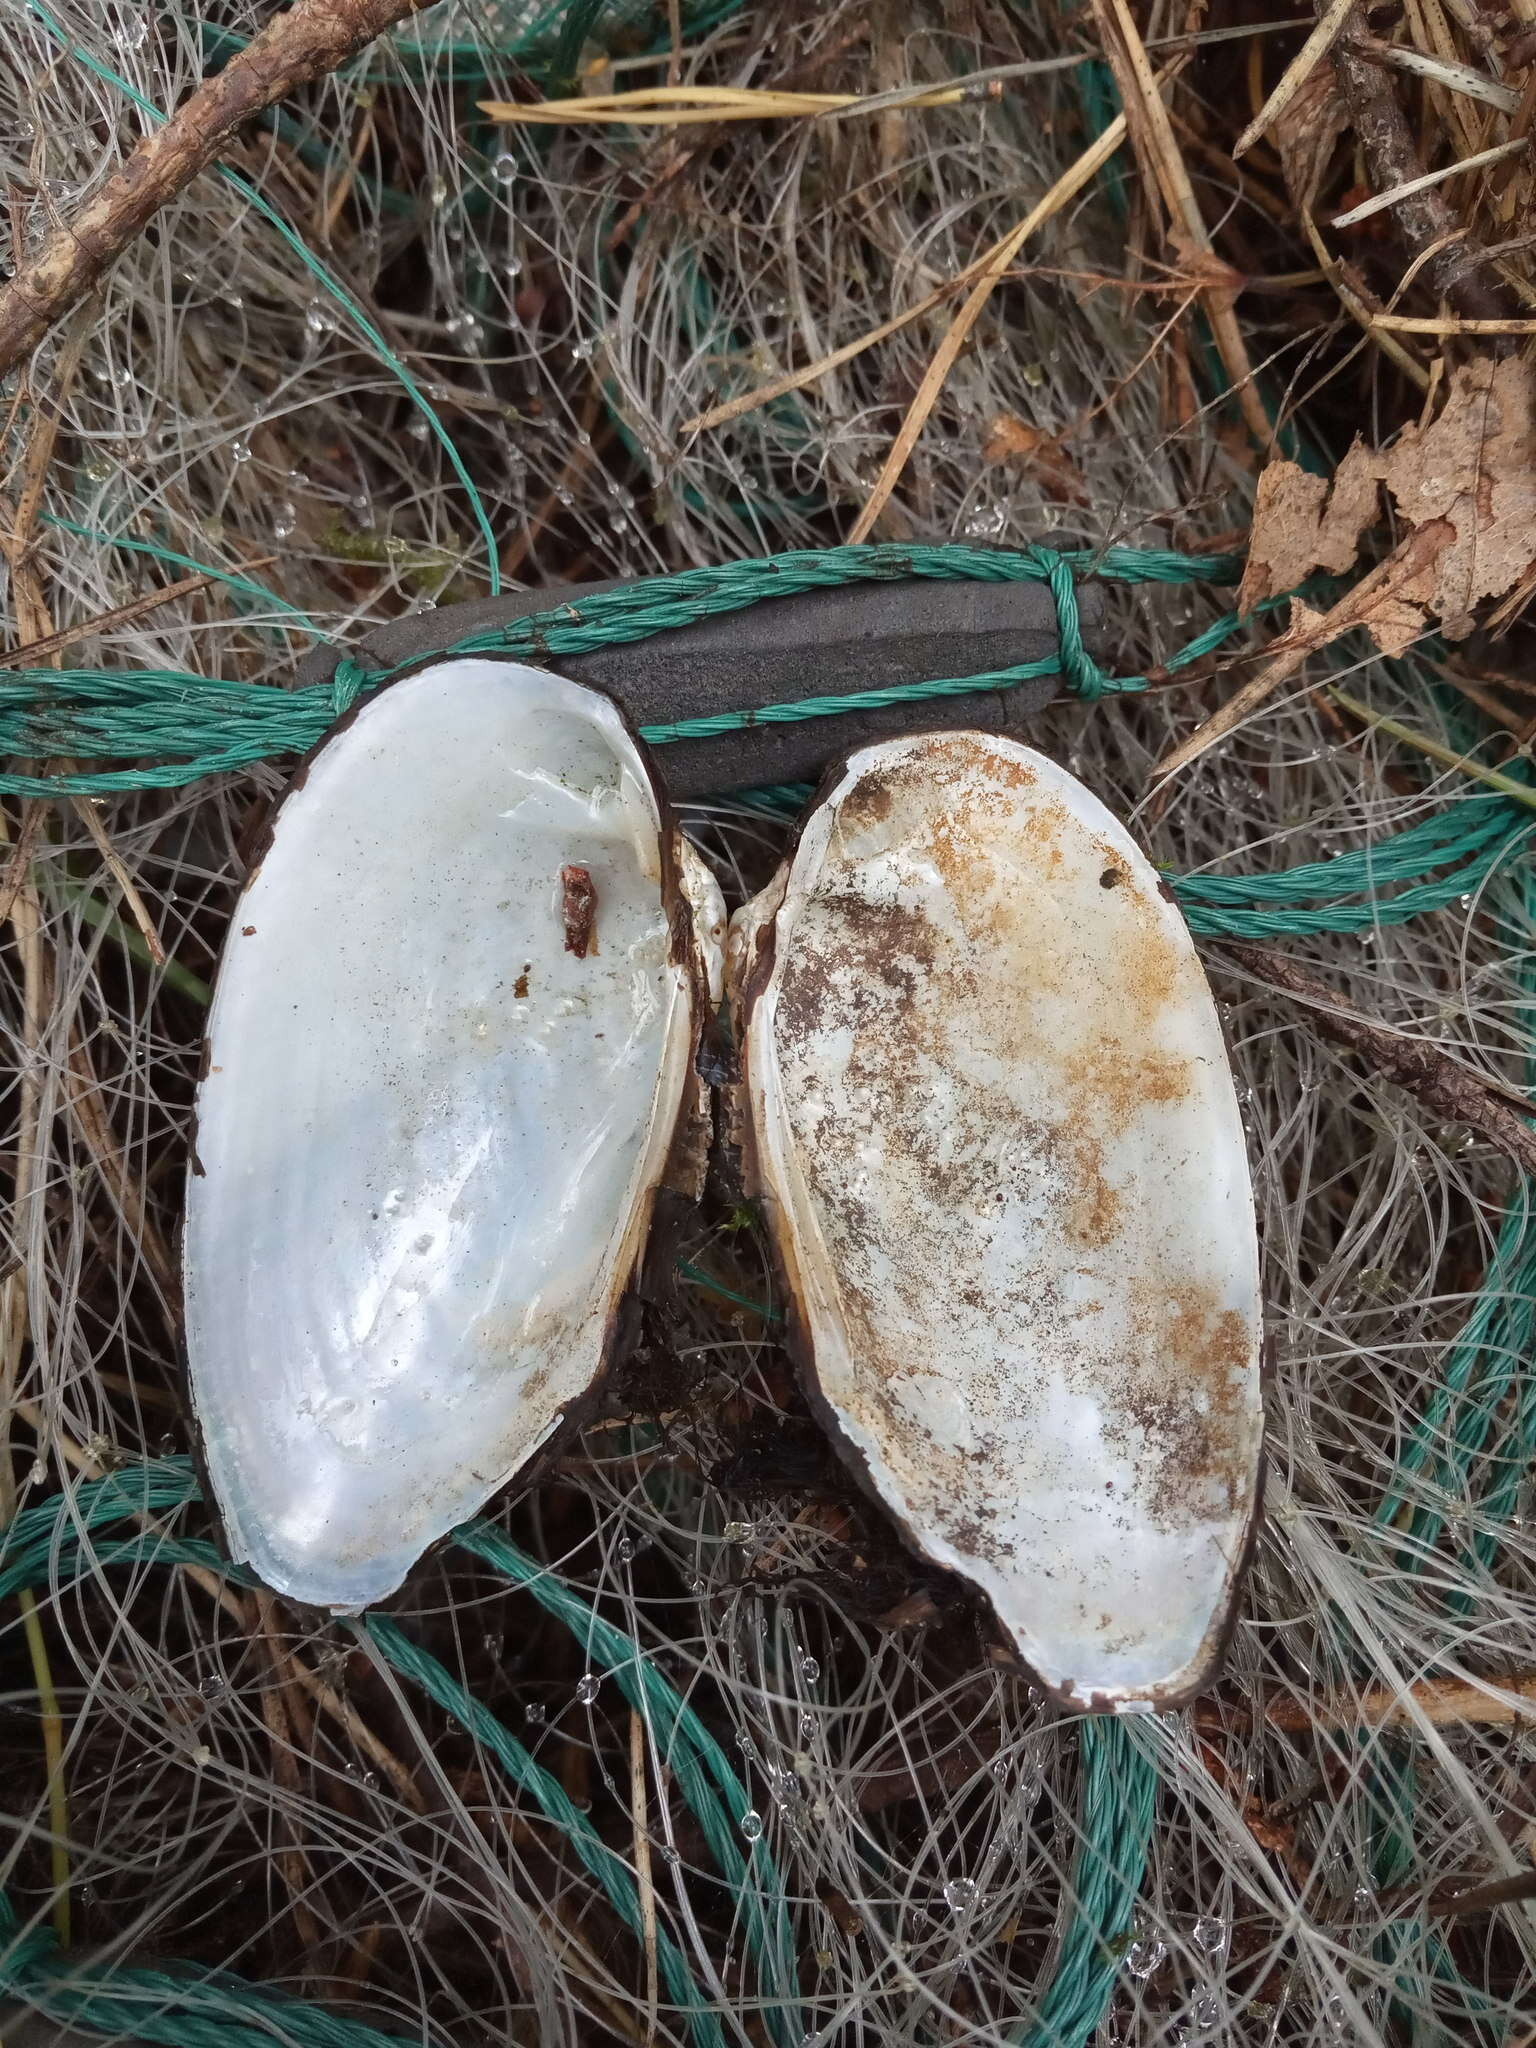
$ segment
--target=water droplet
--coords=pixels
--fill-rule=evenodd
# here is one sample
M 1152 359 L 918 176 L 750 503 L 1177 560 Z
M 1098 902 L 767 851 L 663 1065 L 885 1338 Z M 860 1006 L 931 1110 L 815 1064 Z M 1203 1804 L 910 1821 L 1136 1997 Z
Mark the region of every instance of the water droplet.
M 1132 1943 L 1125 1956 L 1125 1968 L 1130 1975 L 1139 1979 L 1149 1978 L 1166 1959 L 1168 1951 L 1165 1943 L 1153 1933 L 1148 1932 Z
M 205 1767 L 213 1761 L 213 1752 L 206 1744 L 199 1744 L 193 1748 L 190 1754 L 190 1760 L 198 1768 Z
M 535 1701 L 528 1704 L 525 1708 L 524 1718 L 526 1723 L 533 1726 L 543 1725 L 547 1717 L 547 1710 L 543 1703 Z
M 126 14 L 117 28 L 115 38 L 118 48 L 131 54 L 142 48 L 148 37 L 150 29 L 150 9 L 134 1 L 130 11 Z
M 1194 2037 L 1207 2036 L 1215 2032 L 1221 2021 L 1221 2003 L 1213 1991 L 1204 1991 L 1197 1994 L 1191 2003 L 1189 2011 L 1190 2033 Z
M 943 1896 L 952 1913 L 958 1916 L 967 1912 L 976 1902 L 978 1889 L 974 1880 L 967 1878 L 958 1878 L 946 1882 L 943 1888 Z
M 498 152 L 491 161 L 492 175 L 497 182 L 504 185 L 510 184 L 515 180 L 518 170 L 518 161 L 515 153 L 505 149 Z
M 595 339 L 586 338 L 573 345 L 570 352 L 573 361 L 580 362 L 589 362 L 595 353 L 596 345 Z
M 241 438 L 236 438 L 231 445 L 231 453 L 233 460 L 237 463 L 244 463 L 250 461 L 252 457 L 252 450 L 249 442 Z
M 449 195 L 449 188 L 445 179 L 440 175 L 433 178 L 428 191 L 429 202 L 433 209 L 441 209 L 445 204 Z
M 293 501 L 284 499 L 277 502 L 273 509 L 272 524 L 272 531 L 275 538 L 281 540 L 288 538 L 295 532 L 298 524 L 298 513 Z
M 672 1866 L 677 1866 L 681 1862 L 680 1853 L 674 1846 L 667 1844 L 660 1849 L 660 1855 L 663 1861 Z
M 1004 533 L 1008 520 L 1008 507 L 1001 501 L 996 501 L 990 505 L 977 506 L 962 522 L 962 533 L 968 537 L 983 539 L 997 539 Z
M 307 332 L 312 338 L 337 331 L 338 317 L 333 303 L 321 297 L 314 297 L 307 303 L 305 314 L 305 324 Z
M 630 1538 L 626 1537 L 621 1539 L 617 1546 L 617 1557 L 621 1563 L 631 1563 L 636 1555 L 636 1546 Z
M 816 1733 L 816 1720 L 814 1715 L 807 1711 L 800 1714 L 799 1721 L 799 1731 L 802 1740 L 808 1740 Z
M 601 1679 L 596 1675 L 589 1672 L 580 1679 L 576 1688 L 576 1697 L 578 1702 L 584 1705 L 591 1705 L 596 1699 L 600 1689 Z
M 48 1477 L 48 1468 L 45 1461 L 37 1458 L 32 1465 L 29 1476 L 32 1484 L 37 1485 L 45 1484 Z
M 1221 1918 L 1211 1915 L 1204 1915 L 1196 1919 L 1191 1930 L 1194 1944 L 1208 1954 L 1216 1955 L 1225 1950 L 1228 1937 L 1227 1924 Z
M 753 1524 L 734 1520 L 726 1523 L 722 1532 L 722 1539 L 727 1542 L 743 1542 L 749 1540 L 753 1533 Z
M 807 1684 L 814 1684 L 819 1678 L 821 1674 L 821 1668 L 817 1659 L 808 1654 L 801 1657 L 799 1669 L 802 1680 Z
M 754 1810 L 748 1810 L 742 1817 L 740 1825 L 742 1834 L 749 1842 L 759 1840 L 763 1833 L 763 1821 L 761 1815 Z

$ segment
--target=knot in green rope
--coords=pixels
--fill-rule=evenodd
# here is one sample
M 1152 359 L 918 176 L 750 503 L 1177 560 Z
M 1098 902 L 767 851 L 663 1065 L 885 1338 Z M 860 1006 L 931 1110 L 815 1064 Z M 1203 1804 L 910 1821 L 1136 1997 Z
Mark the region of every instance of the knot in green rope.
M 1083 642 L 1075 575 L 1067 560 L 1051 549 L 1037 545 L 1027 551 L 1038 564 L 1052 594 L 1057 616 L 1060 672 L 1069 690 L 1086 703 L 1095 703 L 1115 684 L 1088 652 Z

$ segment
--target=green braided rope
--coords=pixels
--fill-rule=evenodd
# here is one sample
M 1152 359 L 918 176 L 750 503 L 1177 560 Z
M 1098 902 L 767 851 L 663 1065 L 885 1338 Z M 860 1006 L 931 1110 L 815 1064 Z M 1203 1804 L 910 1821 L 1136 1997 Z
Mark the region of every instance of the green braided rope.
M 442 650 L 443 658 L 488 654 L 545 661 L 643 641 L 666 631 L 808 590 L 913 578 L 1047 583 L 1058 609 L 1058 650 L 1046 659 L 1009 669 L 726 713 L 642 729 L 655 746 L 771 723 L 1007 687 L 1019 681 L 1057 673 L 1084 700 L 1145 688 L 1145 677 L 1110 678 L 1083 646 L 1075 577 L 1087 573 L 1130 582 L 1231 581 L 1235 559 L 1110 549 L 1104 556 L 946 546 L 881 546 L 799 551 L 658 577 L 466 636 Z M 92 795 L 175 786 L 316 746 L 334 721 L 410 663 L 373 672 L 344 656 L 329 683 L 292 692 L 161 669 L 126 672 L 16 668 L 0 675 L 0 753 L 33 757 L 64 755 L 150 764 L 83 774 L 0 776 L 0 793 L 32 797 Z M 1241 624 L 1231 613 L 1173 660 L 1192 661 Z
M 1102 555 L 953 546 L 871 546 L 806 550 L 659 577 L 466 636 L 443 650 L 443 657 L 491 654 L 545 661 L 644 640 L 663 632 L 807 590 L 909 578 L 1044 582 L 1057 604 L 1058 648 L 1048 657 L 999 671 L 805 699 L 649 726 L 643 736 L 656 747 L 740 729 L 972 693 L 1056 673 L 1085 701 L 1144 688 L 1147 678 L 1107 676 L 1084 648 L 1075 579 L 1086 573 L 1130 583 L 1231 582 L 1240 567 L 1235 557 L 1114 549 Z M 38 797 L 170 787 L 315 747 L 335 720 L 408 664 L 371 672 L 344 656 L 329 682 L 294 692 L 174 671 L 0 670 L 0 750 L 16 756 L 132 760 L 141 765 L 69 775 L 0 775 L 0 793 Z M 1191 928 L 1201 936 L 1257 937 L 1362 931 L 1444 906 L 1479 889 L 1528 827 L 1518 804 L 1479 795 L 1373 847 L 1270 875 L 1177 877 L 1175 886 Z M 1228 612 L 1164 664 L 1169 671 L 1207 654 L 1243 622 Z M 758 799 L 777 809 L 804 799 L 789 789 Z M 1395 896 L 1382 895 L 1384 884 L 1410 884 Z

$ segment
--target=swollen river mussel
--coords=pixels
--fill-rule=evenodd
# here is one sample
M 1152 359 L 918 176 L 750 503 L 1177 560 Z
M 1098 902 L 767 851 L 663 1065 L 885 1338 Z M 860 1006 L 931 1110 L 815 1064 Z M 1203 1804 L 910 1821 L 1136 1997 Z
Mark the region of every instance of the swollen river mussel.
M 1243 1133 L 1219 1021 L 1183 920 L 1124 828 L 1070 775 L 1017 742 L 961 730 L 864 748 L 827 781 L 778 877 L 733 923 L 724 989 L 741 1069 L 729 1119 L 781 1264 L 793 1341 L 812 1408 L 914 1550 L 968 1582 L 1042 1684 L 1081 1707 L 1166 1705 L 1198 1689 L 1214 1673 L 1257 1511 L 1261 1428 L 1257 1248 Z M 321 748 L 278 811 L 269 849 L 243 894 L 217 986 L 187 1203 L 187 1345 L 206 1462 L 234 1555 L 293 1598 L 348 1611 L 390 1593 L 424 1551 L 529 1464 L 598 1386 L 661 1187 L 698 1195 L 712 1120 L 707 1074 L 729 1069 L 712 1022 L 722 997 L 720 891 L 671 823 L 642 749 L 611 702 L 593 689 L 507 661 L 444 660 L 380 691 Z
M 522 1468 L 600 1376 L 659 1185 L 680 1175 L 693 1195 L 704 1151 L 692 1057 L 718 975 L 705 956 L 718 941 L 719 892 L 673 830 L 644 753 L 613 704 L 592 689 L 513 663 L 479 659 L 437 663 L 380 691 L 316 753 L 277 811 L 270 842 L 237 907 L 212 1007 L 186 1210 L 187 1351 L 204 1455 L 232 1553 L 278 1590 L 315 1605 L 356 1610 L 392 1592 L 418 1557 Z
M 1161 882 L 1124 829 L 1074 777 L 1020 744 L 976 732 L 904 738 L 857 752 L 808 814 L 792 859 L 732 926 L 731 949 L 745 1081 L 740 1126 L 751 1179 L 767 1207 L 812 1403 L 913 1546 L 979 1588 L 1036 1677 L 1066 1702 L 1084 1707 L 1167 1705 L 1207 1683 L 1219 1656 L 1257 1506 L 1262 1419 L 1256 1234 L 1243 1131 L 1218 1018 L 1189 935 Z

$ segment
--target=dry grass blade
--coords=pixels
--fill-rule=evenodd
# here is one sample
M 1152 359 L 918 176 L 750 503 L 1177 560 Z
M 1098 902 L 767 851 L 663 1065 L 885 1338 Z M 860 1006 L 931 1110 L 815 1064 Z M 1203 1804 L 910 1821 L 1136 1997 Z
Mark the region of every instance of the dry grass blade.
M 1302 626 L 1286 634 L 1260 671 L 1189 737 L 1168 751 L 1152 768 L 1153 779 L 1163 780 L 1192 763 L 1233 730 L 1298 670 L 1306 658 L 1357 626 L 1368 623 L 1373 612 L 1393 599 L 1405 586 L 1414 583 L 1454 537 L 1456 531 L 1447 520 L 1436 520 L 1416 529 L 1390 555 L 1318 618 L 1309 614 Z
M 797 371 L 790 372 L 685 420 L 678 431 L 686 435 L 725 424 L 795 391 L 806 388 L 824 376 L 947 303 L 993 261 L 1010 240 L 1005 236 L 972 264 L 908 308 Z
M 1027 238 L 1074 198 L 1120 146 L 1127 132 L 1124 114 L 1117 116 L 1054 185 L 1018 226 L 994 248 L 968 298 L 958 311 L 924 375 L 877 480 L 848 537 L 850 545 L 866 540 L 898 481 L 952 367 L 981 312 Z
M 611 94 L 531 102 L 486 101 L 478 103 L 479 111 L 496 122 L 519 125 L 626 125 L 670 126 L 770 119 L 802 119 L 873 111 L 860 95 L 784 91 L 766 88 L 697 87 L 670 85 Z M 924 88 L 902 95 L 899 104 L 908 109 L 938 108 L 1001 96 L 1001 83 L 993 79 L 978 87 L 968 82 L 941 88 Z
M 1331 224 L 1336 229 L 1351 227 L 1461 173 L 1475 171 L 1524 153 L 1529 147 L 1528 138 L 1521 137 L 1503 142 L 1457 162 L 1423 174 L 1377 195 L 1334 217 Z
M 1186 243 L 1189 255 L 1211 273 L 1202 286 L 1202 298 L 1227 378 L 1238 399 L 1249 432 L 1260 449 L 1269 447 L 1273 431 L 1254 380 L 1246 344 L 1232 304 L 1237 280 L 1216 255 L 1160 90 L 1171 72 L 1156 78 L 1127 0 L 1093 0 L 1123 103 L 1130 114 L 1132 137 L 1162 195 L 1173 230 L 1174 244 Z
M 1418 334 L 1446 338 L 1488 336 L 1527 336 L 1536 334 L 1536 318 L 1510 317 L 1466 317 L 1454 314 L 1417 316 L 1381 312 L 1369 314 L 1371 327 L 1387 333 Z

